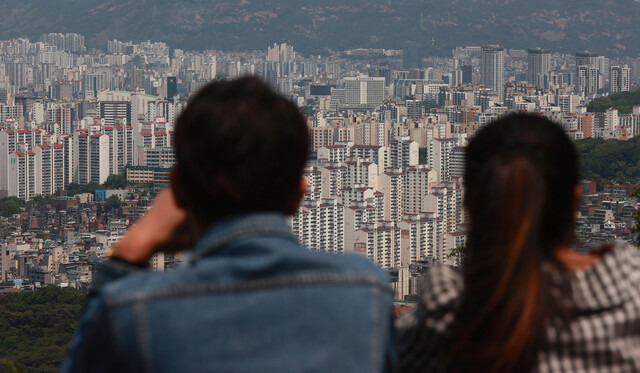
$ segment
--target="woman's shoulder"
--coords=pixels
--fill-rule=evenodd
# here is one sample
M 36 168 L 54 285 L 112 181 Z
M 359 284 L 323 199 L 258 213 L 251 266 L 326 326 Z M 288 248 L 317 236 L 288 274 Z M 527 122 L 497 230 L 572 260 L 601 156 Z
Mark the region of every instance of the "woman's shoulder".
M 428 270 L 418 282 L 419 300 L 413 310 L 405 314 L 396 322 L 399 329 L 407 329 L 417 326 L 426 327 L 437 333 L 443 333 L 446 331 L 453 320 L 455 310 L 459 302 L 463 287 L 463 280 L 461 275 L 457 269 L 449 266 L 437 266 Z
M 450 266 L 436 266 L 429 270 L 421 279 L 419 288 L 421 288 L 421 300 L 429 312 L 439 308 L 452 306 L 456 304 L 459 298 L 463 288 L 463 279 L 459 270 Z
M 402 372 L 439 371 L 438 367 L 444 360 L 442 347 L 447 345 L 446 340 L 455 317 L 455 312 L 460 300 L 463 285 L 462 276 L 456 269 L 446 266 L 437 266 L 428 270 L 419 282 L 420 298 L 414 308 L 397 319 L 396 324 L 399 339 L 398 352 L 400 356 Z
M 582 310 L 590 310 L 607 309 L 619 306 L 628 302 L 637 303 L 640 296 L 640 289 L 637 285 L 640 280 L 640 251 L 635 247 L 623 241 L 614 241 L 596 248 L 592 253 L 599 255 L 601 259 L 593 265 L 580 270 L 566 272 L 564 276 L 571 288 L 572 297 L 562 299 L 566 307 Z

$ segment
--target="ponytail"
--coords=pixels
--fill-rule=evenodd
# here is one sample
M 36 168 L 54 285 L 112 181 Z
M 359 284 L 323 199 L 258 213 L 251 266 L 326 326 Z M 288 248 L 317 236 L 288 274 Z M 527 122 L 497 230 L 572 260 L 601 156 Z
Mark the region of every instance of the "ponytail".
M 537 365 L 538 352 L 543 348 L 547 329 L 561 323 L 569 312 L 562 307 L 559 296 L 570 295 L 570 289 L 563 280 L 559 280 L 542 266 L 548 264 L 560 270 L 565 268 L 554 258 L 557 248 L 570 246 L 573 241 L 575 201 L 574 193 L 578 180 L 578 156 L 575 147 L 561 127 L 543 117 L 524 114 L 515 114 L 501 118 L 478 131 L 465 150 L 465 205 L 468 212 L 470 227 L 463 265 L 464 291 L 456 311 L 455 322 L 447 336 L 449 371 L 524 372 L 532 371 Z
M 469 188 L 466 202 L 472 224 L 463 268 L 465 285 L 464 296 L 456 318 L 457 322 L 451 336 L 453 346 L 451 359 L 452 371 L 476 371 L 491 372 L 530 371 L 536 355 L 524 353 L 538 344 L 544 330 L 545 312 L 541 302 L 546 290 L 542 288 L 541 268 L 543 257 L 541 231 L 543 212 L 548 191 L 542 174 L 528 156 L 515 149 L 504 154 L 495 156 L 483 165 L 475 176 L 474 188 Z

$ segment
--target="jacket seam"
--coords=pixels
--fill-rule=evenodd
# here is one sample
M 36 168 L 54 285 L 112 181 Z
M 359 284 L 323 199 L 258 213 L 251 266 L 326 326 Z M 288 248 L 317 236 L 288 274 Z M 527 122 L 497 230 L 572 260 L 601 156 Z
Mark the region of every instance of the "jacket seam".
M 264 278 L 246 281 L 238 281 L 230 283 L 209 283 L 150 291 L 144 291 L 121 297 L 111 297 L 106 300 L 106 306 L 110 308 L 140 302 L 194 295 L 219 294 L 246 292 L 299 286 L 318 285 L 351 285 L 370 286 L 391 294 L 392 290 L 388 284 L 375 277 L 344 274 L 307 274 L 275 278 Z
M 148 372 L 153 372 L 154 370 L 151 357 L 152 355 L 150 349 L 148 338 L 146 319 L 145 315 L 143 302 L 135 302 L 133 306 L 133 310 L 135 321 L 134 326 L 137 337 L 137 343 L 141 350 L 142 366 L 142 370 Z

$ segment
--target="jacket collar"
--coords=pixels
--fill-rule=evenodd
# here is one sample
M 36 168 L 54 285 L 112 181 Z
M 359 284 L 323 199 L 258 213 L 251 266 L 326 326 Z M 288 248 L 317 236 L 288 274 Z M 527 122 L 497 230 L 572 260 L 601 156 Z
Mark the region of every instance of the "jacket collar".
M 201 236 L 194 247 L 192 261 L 198 258 L 210 255 L 228 243 L 236 240 L 258 235 L 281 236 L 297 241 L 295 237 L 292 233 L 286 217 L 282 214 L 273 212 L 264 213 L 245 214 L 229 216 L 215 222 L 208 227 Z

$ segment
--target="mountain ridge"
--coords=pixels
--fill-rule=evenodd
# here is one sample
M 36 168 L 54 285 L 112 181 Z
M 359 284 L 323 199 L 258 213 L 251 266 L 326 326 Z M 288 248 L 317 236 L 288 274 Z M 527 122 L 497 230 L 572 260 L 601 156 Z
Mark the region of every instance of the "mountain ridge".
M 640 52 L 640 3 L 633 0 L 567 0 L 563 2 L 541 0 L 534 3 L 524 0 L 452 0 L 446 3 L 433 0 L 353 0 L 346 3 L 342 0 L 186 0 L 179 3 L 163 0 L 141 0 L 134 2 L 123 0 L 5 0 L 0 5 L 0 11 L 7 15 L 0 25 L 0 39 L 24 36 L 34 39 L 47 32 L 77 32 L 85 35 L 89 46 L 102 47 L 111 39 L 163 41 L 176 48 L 200 50 L 207 49 L 238 50 L 264 49 L 273 42 L 289 42 L 304 54 L 362 47 L 401 49 L 404 40 L 421 40 L 427 55 L 450 55 L 451 48 L 466 45 L 500 44 L 508 48 L 520 49 L 537 46 L 569 53 L 585 49 L 611 56 L 637 56 Z

